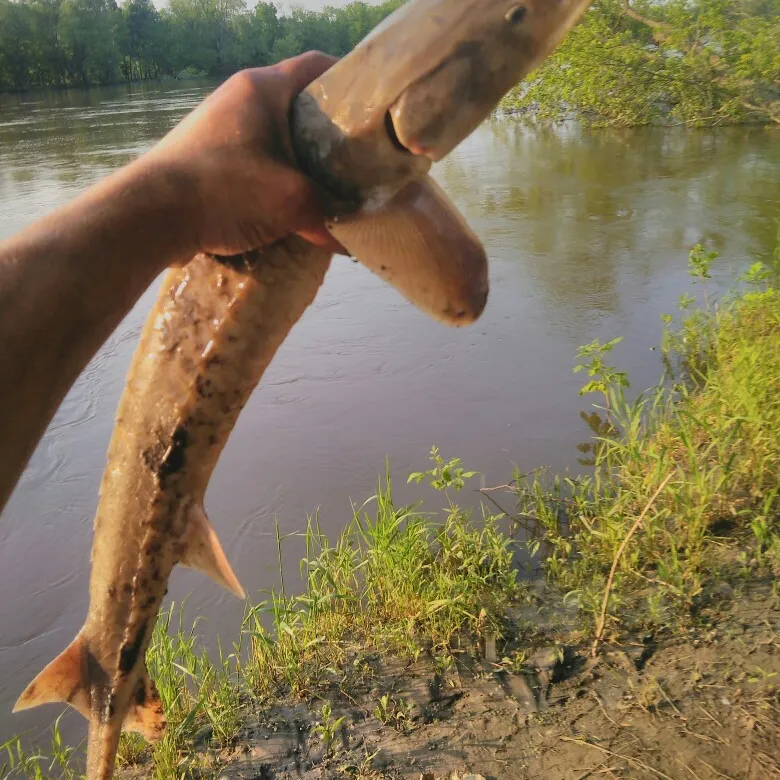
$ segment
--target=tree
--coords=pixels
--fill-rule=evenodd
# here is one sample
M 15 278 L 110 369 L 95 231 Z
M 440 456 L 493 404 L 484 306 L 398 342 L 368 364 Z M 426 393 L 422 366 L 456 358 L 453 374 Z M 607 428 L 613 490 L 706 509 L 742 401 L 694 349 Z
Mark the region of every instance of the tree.
M 117 8 L 113 0 L 63 0 L 60 9 L 58 28 L 58 39 L 67 58 L 67 64 L 71 80 L 82 85 L 106 83 L 116 80 L 118 74 L 119 52 L 115 37 Z
M 239 20 L 245 11 L 245 0 L 170 0 L 168 11 L 170 22 L 175 65 L 178 69 L 193 68 L 214 75 L 225 75 L 236 69 L 234 63 L 238 54 L 237 50 Z
M 755 120 L 780 123 L 780 0 L 598 0 L 539 71 L 509 94 L 502 107 L 542 119 L 573 117 L 595 123 L 621 126 L 653 123 L 720 124 Z M 168 0 L 168 6 L 158 13 L 153 0 L 124 0 L 120 11 L 113 0 L 0 0 L 0 90 L 19 90 L 34 86 L 107 83 L 119 80 L 145 79 L 187 72 L 222 77 L 244 67 L 269 64 L 316 48 L 341 57 L 405 0 L 391 0 L 376 6 L 360 1 L 341 7 L 326 6 L 320 13 L 297 7 L 284 16 L 273 2 L 262 0 L 248 11 L 244 0 Z
M 275 61 L 273 53 L 275 41 L 283 36 L 282 22 L 278 15 L 277 7 L 269 2 L 260 1 L 249 13 L 244 15 L 238 20 L 237 29 L 238 33 L 237 58 L 238 67 L 258 66 L 271 64 Z
M 598 0 L 538 73 L 537 77 L 513 90 L 503 104 L 507 109 L 533 112 L 537 116 L 555 119 L 571 116 L 603 124 L 628 125 L 670 121 L 692 125 L 721 124 L 756 119 L 780 123 L 780 2 L 773 0 Z
M 0 0 L 0 87 L 6 86 L 11 89 L 20 90 L 29 86 L 32 63 L 30 40 L 31 36 L 30 14 L 27 7 L 11 3 L 6 0 Z
M 163 29 L 160 16 L 151 0 L 128 0 L 122 8 L 124 33 L 121 44 L 125 73 L 125 77 L 130 80 L 136 78 L 143 79 L 156 77 L 161 72 L 164 59 L 164 50 Z
M 39 86 L 60 85 L 66 83 L 67 75 L 66 59 L 58 38 L 58 28 L 61 0 L 23 0 L 29 10 L 31 21 L 31 53 L 30 84 Z

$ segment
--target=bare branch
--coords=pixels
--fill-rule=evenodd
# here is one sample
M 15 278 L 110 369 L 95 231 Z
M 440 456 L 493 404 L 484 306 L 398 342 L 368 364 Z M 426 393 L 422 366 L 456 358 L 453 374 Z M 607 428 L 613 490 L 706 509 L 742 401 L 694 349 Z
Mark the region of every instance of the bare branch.
M 748 101 L 742 100 L 741 105 L 748 110 L 759 114 L 780 125 L 780 115 L 774 112 L 770 106 L 761 106 L 750 103 Z
M 657 42 L 661 43 L 668 39 L 673 29 L 671 25 L 667 23 L 647 17 L 634 10 L 630 3 L 630 0 L 623 0 L 623 14 L 633 20 L 645 25 L 653 30 L 653 36 Z

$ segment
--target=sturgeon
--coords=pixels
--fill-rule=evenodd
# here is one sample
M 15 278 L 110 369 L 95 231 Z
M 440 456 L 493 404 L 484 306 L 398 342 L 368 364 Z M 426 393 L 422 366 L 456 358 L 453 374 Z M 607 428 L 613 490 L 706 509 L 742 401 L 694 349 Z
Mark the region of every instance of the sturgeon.
M 243 407 L 282 342 L 316 295 L 330 264 L 331 254 L 293 235 L 264 249 L 226 258 L 197 254 L 186 266 L 169 271 L 144 327 L 120 402 L 101 485 L 95 522 L 87 619 L 74 641 L 30 683 L 13 708 L 17 711 L 49 702 L 67 702 L 88 719 L 87 780 L 111 780 L 121 730 L 134 730 L 153 742 L 162 737 L 166 725 L 162 704 L 146 669 L 145 654 L 171 571 L 177 563 L 203 571 L 238 596 L 245 596 L 204 511 L 203 500 L 211 474 Z M 488 299 L 487 262 L 482 245 L 444 193 L 427 174 L 432 162 L 444 157 L 489 115 L 502 95 L 541 62 L 582 15 L 592 0 L 526 0 L 519 5 L 495 0 L 413 0 L 386 19 L 354 49 L 295 98 L 291 118 L 294 147 L 301 166 L 333 196 L 326 227 L 348 251 L 433 318 L 453 326 L 474 322 Z

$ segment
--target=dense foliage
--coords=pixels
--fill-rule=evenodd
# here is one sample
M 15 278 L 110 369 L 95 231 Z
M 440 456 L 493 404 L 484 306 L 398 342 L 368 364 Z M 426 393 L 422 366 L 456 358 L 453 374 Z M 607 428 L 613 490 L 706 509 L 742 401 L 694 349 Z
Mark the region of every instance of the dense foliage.
M 548 119 L 559 119 L 571 116 L 601 124 L 632 125 L 660 122 L 683 123 L 691 125 L 720 124 L 753 120 L 780 122 L 780 0 L 597 0 L 581 24 L 576 27 L 530 83 L 517 87 L 504 102 L 504 107 Z
M 580 25 L 576 27 L 535 78 L 515 89 L 504 102 L 504 108 L 551 120 L 571 116 L 600 123 L 626 125 L 665 121 L 693 124 L 714 124 L 755 120 L 780 122 L 780 0 L 597 0 Z M 389 0 L 378 6 L 355 1 L 342 8 L 326 7 L 320 12 L 295 8 L 286 16 L 271 2 L 262 1 L 250 9 L 243 0 L 170 0 L 160 12 L 147 0 L 67 0 L 0 0 L 0 92 L 24 90 L 36 86 L 90 85 L 178 75 L 225 76 L 245 66 L 268 64 L 313 48 L 342 56 L 404 0 Z
M 321 13 L 296 8 L 285 17 L 272 2 L 261 2 L 249 10 L 243 0 L 170 0 L 165 8 L 158 12 L 151 0 L 125 0 L 118 6 L 115 0 L 0 0 L 0 91 L 17 91 L 39 86 L 90 85 L 182 74 L 224 76 L 246 66 L 269 64 L 307 50 L 316 49 L 343 56 L 383 18 L 401 4 L 403 0 L 390 0 L 376 7 L 357 1 L 342 8 L 325 7 Z

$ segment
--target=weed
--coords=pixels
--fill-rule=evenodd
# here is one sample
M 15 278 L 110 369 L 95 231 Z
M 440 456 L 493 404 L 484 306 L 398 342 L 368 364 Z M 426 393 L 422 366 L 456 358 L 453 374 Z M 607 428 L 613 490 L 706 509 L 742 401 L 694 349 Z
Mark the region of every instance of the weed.
M 334 719 L 330 702 L 325 702 L 322 706 L 320 714 L 320 720 L 314 728 L 314 733 L 319 735 L 324 747 L 326 755 L 332 755 L 334 742 L 338 733 L 338 729 L 345 720 L 344 716 Z
M 505 606 L 521 593 L 512 561 L 511 540 L 499 531 L 496 517 L 485 515 L 477 522 L 451 502 L 444 520 L 439 523 L 419 512 L 417 507 L 397 507 L 393 501 L 391 480 L 388 474 L 374 497 L 353 510 L 353 520 L 333 544 L 311 519 L 305 535 L 307 554 L 302 566 L 306 584 L 303 594 L 292 596 L 272 591 L 266 600 L 250 610 L 243 626 L 250 653 L 243 665 L 243 674 L 255 694 L 265 698 L 285 694 L 308 696 L 326 682 L 344 680 L 344 665 L 351 647 L 417 658 L 423 650 L 446 656 L 454 643 L 478 642 L 481 629 L 500 634 Z M 435 466 L 426 474 L 438 490 L 455 489 L 474 474 L 464 471 L 456 461 L 445 462 L 436 450 L 430 454 Z
M 28 753 L 23 745 L 21 736 L 15 736 L 0 746 L 0 754 L 5 754 L 6 760 L 0 766 L 0 775 L 4 778 L 27 778 L 33 780 L 80 780 L 83 776 L 83 770 L 77 757 L 79 748 L 66 746 L 62 742 L 59 726 L 61 714 L 53 724 L 51 731 L 50 753 L 47 754 L 39 751 Z
M 409 732 L 413 718 L 414 705 L 401 697 L 396 698 L 388 694 L 384 694 L 379 700 L 377 706 L 374 711 L 374 716 L 384 724 L 390 726 L 401 733 Z
M 765 684 L 770 680 L 778 676 L 778 672 L 771 672 L 759 666 L 756 665 L 752 667 L 752 673 L 748 678 L 748 682 L 752 684 L 761 683 Z
M 597 339 L 587 345 L 579 347 L 576 358 L 588 361 L 576 364 L 573 370 L 577 374 L 585 369 L 591 379 L 580 389 L 579 394 L 598 393 L 605 398 L 607 418 L 611 423 L 610 406 L 612 390 L 626 388 L 630 386 L 627 374 L 604 362 L 606 357 L 622 340 L 620 336 L 603 344 Z
M 432 469 L 422 472 L 414 472 L 409 475 L 407 483 L 414 481 L 420 483 L 428 476 L 431 485 L 435 490 L 443 491 L 448 489 L 461 490 L 465 484 L 465 480 L 475 476 L 477 472 L 464 470 L 461 466 L 461 459 L 455 458 L 446 463 L 440 455 L 438 447 L 433 446 L 430 452 L 430 458 L 435 465 Z
M 349 764 L 339 767 L 338 771 L 340 775 L 353 778 L 356 780 L 382 780 L 388 776 L 373 768 L 373 762 L 379 752 L 370 753 L 363 747 L 364 754 L 359 764 Z

